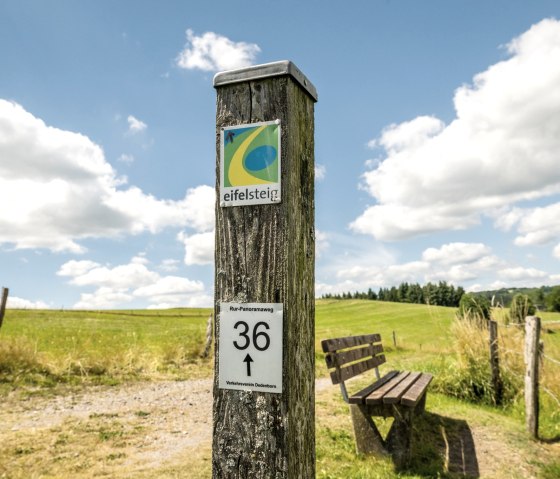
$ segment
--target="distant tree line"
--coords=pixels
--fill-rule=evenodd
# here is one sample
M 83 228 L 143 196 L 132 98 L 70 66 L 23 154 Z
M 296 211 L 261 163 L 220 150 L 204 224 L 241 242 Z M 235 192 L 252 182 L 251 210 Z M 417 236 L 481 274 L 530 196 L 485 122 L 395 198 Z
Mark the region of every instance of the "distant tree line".
M 403 282 L 398 287 L 394 286 L 390 288 L 381 288 L 376 292 L 369 288 L 367 292 L 347 292 L 339 294 L 334 294 L 328 293 L 321 296 L 325 299 L 357 299 L 374 300 L 404 303 L 427 304 L 441 306 L 458 307 L 462 296 L 466 293 L 462 286 L 457 287 L 444 281 L 435 284 L 430 282 L 423 286 L 417 283 L 412 283 Z
M 515 309 L 519 309 L 522 301 L 527 306 L 533 315 L 535 310 L 560 312 L 560 286 L 542 286 L 535 288 L 504 288 L 496 290 L 473 293 L 477 296 L 483 296 L 489 300 L 493 306 L 501 306 Z

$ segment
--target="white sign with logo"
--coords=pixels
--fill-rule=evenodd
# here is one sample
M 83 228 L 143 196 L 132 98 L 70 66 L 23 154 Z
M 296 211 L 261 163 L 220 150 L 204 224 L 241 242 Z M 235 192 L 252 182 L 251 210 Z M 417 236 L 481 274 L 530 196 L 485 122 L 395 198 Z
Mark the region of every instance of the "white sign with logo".
M 279 303 L 220 303 L 219 326 L 219 387 L 223 389 L 251 390 L 265 392 L 282 393 L 282 347 L 283 305 Z

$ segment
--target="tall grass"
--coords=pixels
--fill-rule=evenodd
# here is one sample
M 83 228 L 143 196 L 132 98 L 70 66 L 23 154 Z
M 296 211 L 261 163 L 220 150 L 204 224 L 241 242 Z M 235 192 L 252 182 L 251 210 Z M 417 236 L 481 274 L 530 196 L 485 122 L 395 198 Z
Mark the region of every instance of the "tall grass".
M 496 405 L 496 392 L 492 383 L 492 374 L 490 366 L 489 341 L 489 333 L 478 318 L 472 318 L 467 315 L 457 317 L 451 325 L 451 331 L 453 338 L 455 359 L 439 372 L 434 383 L 435 388 L 445 394 L 469 401 L 491 405 Z M 501 359 L 500 378 L 503 386 L 502 393 L 502 404 L 507 406 L 512 404 L 522 394 L 523 380 L 523 360 L 516 354 L 502 355 Z M 518 335 L 500 334 L 499 341 L 499 347 L 501 351 L 522 352 L 522 339 Z
M 156 313 L 147 311 L 133 312 L 122 311 L 94 312 L 59 311 L 26 311 L 8 310 L 0 336 L 0 383 L 47 385 L 59 383 L 92 382 L 110 383 L 130 378 L 181 377 L 204 374 L 210 367 L 209 361 L 203 361 L 199 358 L 204 346 L 204 335 L 208 310 L 172 310 Z

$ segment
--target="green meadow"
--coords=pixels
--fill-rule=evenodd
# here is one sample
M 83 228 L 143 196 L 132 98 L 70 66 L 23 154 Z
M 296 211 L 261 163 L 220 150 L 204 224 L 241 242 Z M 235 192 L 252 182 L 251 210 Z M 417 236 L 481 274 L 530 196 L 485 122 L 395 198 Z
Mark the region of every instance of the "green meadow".
M 359 300 L 319 300 L 316 304 L 316 374 L 319 379 L 328 377 L 319 341 L 326 338 L 376 332 L 382 334 L 387 360 L 381 371 L 403 368 L 431 372 L 435 377 L 428 394 L 427 413 L 416 424 L 413 460 L 409 470 L 396 472 L 390 460 L 355 455 L 348 407 L 341 399 L 338 387 L 323 383 L 316 396 L 317 477 L 325 479 L 340 478 L 510 477 L 515 478 L 535 477 L 549 479 L 560 477 L 560 365 L 545 358 L 543 362 L 540 425 L 541 442 L 530 440 L 524 429 L 523 376 L 523 334 L 519 328 L 506 327 L 503 311 L 495 311 L 495 317 L 499 322 L 500 357 L 506 392 L 505 405 L 494 406 L 487 390 L 489 380 L 487 333 L 457 322 L 453 308 Z M 25 398 L 67 394 L 94 386 L 116 388 L 136 382 L 212 378 L 212 358 L 202 359 L 209 309 L 176 309 L 160 311 L 61 311 L 7 310 L 0 334 L 0 396 Z M 136 477 L 210 477 L 208 443 L 196 454 L 185 456 L 184 463 L 141 473 Z M 478 463 L 458 465 L 448 461 L 450 447 L 474 433 L 484 439 L 488 451 L 477 451 Z M 560 314 L 543 313 L 543 339 L 545 356 L 560 361 Z M 13 448 L 0 457 L 17 465 L 23 449 Z M 70 429 L 57 433 L 78 442 L 88 436 Z M 60 464 L 55 475 L 36 474 L 32 477 L 73 477 Z M 491 457 L 515 453 L 515 458 L 496 459 L 490 464 L 483 464 L 490 451 Z M 477 475 L 477 469 L 492 470 L 488 476 Z M 130 477 L 114 469 L 112 477 Z M 7 473 L 3 476 L 0 466 L 0 477 L 25 477 Z M 358 388 L 361 384 L 359 379 L 350 386 Z

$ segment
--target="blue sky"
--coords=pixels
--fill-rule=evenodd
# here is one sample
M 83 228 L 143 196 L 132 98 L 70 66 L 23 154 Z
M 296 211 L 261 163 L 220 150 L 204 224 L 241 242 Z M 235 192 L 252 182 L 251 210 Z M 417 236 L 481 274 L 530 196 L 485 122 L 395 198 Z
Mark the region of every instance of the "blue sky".
M 215 159 L 215 92 L 211 82 L 216 71 L 286 59 L 292 60 L 316 86 L 320 98 L 315 109 L 316 170 L 317 294 L 444 280 L 471 290 L 560 284 L 560 20 L 558 1 L 380 1 L 327 2 L 313 1 L 206 2 L 2 0 L 0 8 L 0 285 L 10 287 L 10 307 L 97 308 L 155 308 L 212 305 Z

